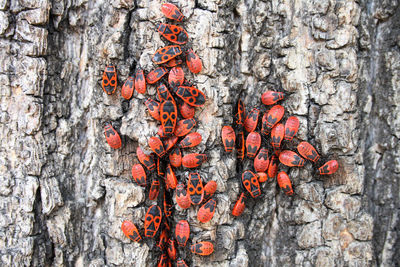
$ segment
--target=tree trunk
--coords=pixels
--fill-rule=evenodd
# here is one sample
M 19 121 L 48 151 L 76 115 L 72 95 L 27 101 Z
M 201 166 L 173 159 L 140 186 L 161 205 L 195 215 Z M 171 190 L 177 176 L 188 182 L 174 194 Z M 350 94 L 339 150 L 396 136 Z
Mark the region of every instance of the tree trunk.
M 208 161 L 198 170 L 205 181 L 217 181 L 217 210 L 211 222 L 202 225 L 197 221 L 195 208 L 174 211 L 173 220 L 187 219 L 191 227 L 191 242 L 210 240 L 215 244 L 215 252 L 209 257 L 195 256 L 187 249 L 179 254 L 192 266 L 400 266 L 399 212 L 400 142 L 400 11 L 397 0 L 297 0 L 243 1 L 198 0 L 177 2 L 187 20 L 182 24 L 188 32 L 191 45 L 203 61 L 203 70 L 197 75 L 186 74 L 207 97 L 206 106 L 196 110 L 197 128 L 203 138 L 201 145 L 192 150 L 208 153 Z M 153 202 L 148 200 L 148 191 L 132 182 L 130 171 L 132 164 L 137 163 L 136 146 L 147 147 L 147 139 L 156 133 L 158 125 L 148 114 L 144 105 L 147 96 L 155 97 L 155 86 L 149 86 L 146 95 L 135 94 L 130 101 L 123 100 L 119 90 L 111 96 L 105 94 L 101 87 L 102 72 L 107 64 L 117 65 L 119 86 L 140 66 L 147 72 L 155 68 L 150 58 L 157 49 L 167 44 L 155 30 L 159 22 L 166 22 L 160 10 L 161 1 L 119 0 L 112 1 L 22 0 L 0 0 L 1 113 L 0 186 L 1 203 L 0 222 L 0 262 L 2 266 L 155 266 L 160 256 L 154 240 L 147 238 L 140 243 L 132 243 L 120 230 L 122 220 L 130 219 L 143 231 L 144 213 Z M 247 201 L 245 213 L 237 219 L 230 214 L 241 188 L 236 167 L 241 164 L 234 155 L 224 153 L 220 135 L 222 126 L 232 124 L 234 104 L 240 94 L 248 111 L 256 106 L 266 111 L 259 96 L 267 89 L 283 91 L 287 94 L 283 104 L 287 114 L 296 115 L 300 120 L 298 139 L 313 143 L 324 159 L 337 159 L 340 165 L 338 172 L 328 178 L 315 175 L 315 166 L 307 162 L 305 168 L 292 168 L 289 172 L 295 192 L 293 198 L 284 195 L 273 180 L 262 185 L 262 197 Z M 112 150 L 104 139 L 103 123 L 110 120 L 122 136 L 123 148 Z M 181 169 L 182 178 L 186 177 L 187 171 Z

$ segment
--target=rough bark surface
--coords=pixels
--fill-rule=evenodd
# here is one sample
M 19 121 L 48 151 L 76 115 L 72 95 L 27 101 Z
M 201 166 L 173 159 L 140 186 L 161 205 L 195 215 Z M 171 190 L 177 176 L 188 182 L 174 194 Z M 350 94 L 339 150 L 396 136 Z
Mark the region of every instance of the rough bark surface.
M 279 0 L 259 1 L 184 0 L 176 2 L 188 19 L 184 24 L 194 49 L 202 59 L 204 68 L 200 74 L 190 77 L 207 96 L 206 106 L 195 112 L 203 142 L 195 151 L 206 151 L 210 158 L 201 169 L 203 179 L 217 181 L 217 212 L 208 224 L 198 224 L 195 210 L 175 212 L 174 221 L 186 218 L 191 223 L 192 241 L 212 240 L 216 247 L 215 253 L 207 258 L 186 253 L 185 259 L 192 266 L 400 266 L 399 212 L 400 160 L 400 10 L 398 0 Z M 152 70 L 151 54 L 165 44 L 154 28 L 163 20 L 160 0 L 71 1 L 65 0 L 0 0 L 0 136 L 0 266 L 154 266 L 160 257 L 153 241 L 147 239 L 139 244 L 130 242 L 120 231 L 121 222 L 129 218 L 142 228 L 144 214 L 150 203 L 144 189 L 133 183 L 130 174 L 131 165 L 137 162 L 135 150 L 138 145 L 146 147 L 147 139 L 157 131 L 157 126 L 144 108 L 144 96 L 135 94 L 130 101 L 123 100 L 119 91 L 110 97 L 101 90 L 101 76 L 105 65 L 112 63 L 118 67 L 120 85 L 139 65 L 147 71 Z M 249 201 L 243 216 L 235 219 L 229 214 L 239 192 L 235 156 L 223 153 L 220 137 L 221 126 L 232 121 L 233 104 L 241 93 L 247 108 L 261 106 L 260 95 L 267 89 L 283 90 L 289 94 L 283 103 L 288 113 L 299 117 L 302 124 L 297 138 L 313 143 L 324 158 L 337 158 L 341 167 L 336 174 L 324 179 L 315 175 L 312 165 L 289 171 L 296 191 L 293 198 L 286 197 L 273 181 L 264 185 L 262 198 Z M 102 125 L 106 121 L 113 121 L 123 137 L 123 148 L 116 151 L 110 149 L 105 142 Z M 155 95 L 155 87 L 150 87 L 148 94 Z

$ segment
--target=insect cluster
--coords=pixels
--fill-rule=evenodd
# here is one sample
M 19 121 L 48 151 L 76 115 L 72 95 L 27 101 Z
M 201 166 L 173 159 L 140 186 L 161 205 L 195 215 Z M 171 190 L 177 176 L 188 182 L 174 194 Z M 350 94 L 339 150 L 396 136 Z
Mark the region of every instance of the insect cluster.
M 128 77 L 122 87 L 121 96 L 129 100 L 132 96 L 135 89 L 139 94 L 146 94 L 146 85 L 159 83 L 157 89 L 158 101 L 149 97 L 145 102 L 150 115 L 161 124 L 156 135 L 148 139 L 148 146 L 153 153 L 148 154 L 139 146 L 136 151 L 139 163 L 133 165 L 131 172 L 134 180 L 138 185 L 146 187 L 149 183 L 148 174 L 151 178 L 151 184 L 148 196 L 149 200 L 156 200 L 157 204 L 149 207 L 145 216 L 144 229 L 144 236 L 150 238 L 158 238 L 157 247 L 162 251 L 158 266 L 171 266 L 171 260 L 176 261 L 176 266 L 187 266 L 184 260 L 178 257 L 180 248 L 183 253 L 190 236 L 190 226 L 186 220 L 181 220 L 176 224 L 174 234 L 171 227 L 173 209 L 172 194 L 174 190 L 177 205 L 183 209 L 187 209 L 192 205 L 202 205 L 198 211 L 197 217 L 200 222 L 205 223 L 211 220 L 215 212 L 216 202 L 212 197 L 218 187 L 215 181 L 209 181 L 205 186 L 198 172 L 191 171 L 188 175 L 187 186 L 177 173 L 183 173 L 184 170 L 198 168 L 207 160 L 206 154 L 196 153 L 189 153 L 183 156 L 181 150 L 195 147 L 201 143 L 203 137 L 197 132 L 191 132 L 197 123 L 194 117 L 196 108 L 204 105 L 206 98 L 203 92 L 198 89 L 186 79 L 182 65 L 184 59 L 190 72 L 195 74 L 200 72 L 202 68 L 202 61 L 191 48 L 186 48 L 179 46 L 188 43 L 188 34 L 183 28 L 177 25 L 165 23 L 160 23 L 157 30 L 165 39 L 175 44 L 158 49 L 154 54 L 151 60 L 159 66 L 146 75 L 142 69 L 137 70 L 134 77 Z M 107 66 L 104 72 L 102 86 L 105 93 L 113 95 L 117 86 L 117 74 L 114 66 Z M 184 16 L 176 6 L 170 3 L 163 3 L 161 11 L 169 19 L 178 22 L 182 22 Z M 105 127 L 105 136 L 110 147 L 117 149 L 121 147 L 121 139 L 118 132 L 108 123 Z M 124 234 L 133 241 L 140 242 L 142 238 L 136 225 L 129 221 L 123 221 L 121 228 Z M 202 241 L 190 246 L 191 252 L 200 255 L 209 255 L 214 251 L 213 243 L 206 241 Z M 168 79 L 162 78 L 168 73 Z
M 253 160 L 253 164 L 254 171 L 249 169 L 242 172 L 241 179 L 241 183 L 245 189 L 240 195 L 232 210 L 232 215 L 236 216 L 240 216 L 245 208 L 245 202 L 247 193 L 254 198 L 261 196 L 260 184 L 277 176 L 277 181 L 280 188 L 289 196 L 294 194 L 291 181 L 288 175 L 285 171 L 278 172 L 278 164 L 280 163 L 289 167 L 303 167 L 305 163 L 305 159 L 310 161 L 314 164 L 319 164 L 321 159 L 315 148 L 309 143 L 304 141 L 299 143 L 297 146 L 298 153 L 285 149 L 285 145 L 283 141 L 293 142 L 294 135 L 296 135 L 300 125 L 298 118 L 294 116 L 289 116 L 284 124 L 280 122 L 284 116 L 285 111 L 283 106 L 276 104 L 279 101 L 284 99 L 283 92 L 267 91 L 262 94 L 261 99 L 262 103 L 267 106 L 273 105 L 269 110 L 265 112 L 259 126 L 260 108 L 253 108 L 246 116 L 245 107 L 241 99 L 238 100 L 236 107 L 234 123 L 235 130 L 230 126 L 223 126 L 221 135 L 224 146 L 226 152 L 233 152 L 234 146 L 236 148 L 238 160 L 244 160 L 246 151 L 248 159 Z M 335 173 L 339 166 L 337 160 L 330 160 L 317 169 L 318 174 L 323 175 L 327 175 Z

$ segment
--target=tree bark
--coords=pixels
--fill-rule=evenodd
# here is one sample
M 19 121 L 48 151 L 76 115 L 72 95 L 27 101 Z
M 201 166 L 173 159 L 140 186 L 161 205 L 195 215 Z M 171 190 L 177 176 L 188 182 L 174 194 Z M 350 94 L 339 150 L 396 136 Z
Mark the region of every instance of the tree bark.
M 186 17 L 183 25 L 189 34 L 190 44 L 202 59 L 204 69 L 197 75 L 186 74 L 207 97 L 206 106 L 196 110 L 197 128 L 204 141 L 192 151 L 206 152 L 209 158 L 199 171 L 205 181 L 217 181 L 217 210 L 211 222 L 202 225 L 196 220 L 196 209 L 176 210 L 172 220 L 188 219 L 191 227 L 191 241 L 212 240 L 216 251 L 209 257 L 194 256 L 187 248 L 181 255 L 190 266 L 400 266 L 399 211 L 400 145 L 400 12 L 398 0 L 297 0 L 243 1 L 197 0 L 176 2 Z M 145 211 L 153 202 L 147 199 L 148 192 L 131 181 L 131 165 L 137 163 L 136 146 L 147 147 L 147 139 L 156 133 L 158 125 L 148 114 L 144 105 L 147 96 L 155 97 L 155 86 L 149 86 L 146 96 L 135 93 L 131 101 L 123 100 L 119 90 L 109 97 L 101 88 L 102 71 L 107 64 L 117 65 L 119 86 L 140 66 L 147 72 L 155 68 L 150 58 L 157 49 L 167 44 L 156 31 L 157 23 L 166 21 L 160 10 L 162 2 L 153 0 L 78 1 L 56 0 L 0 0 L 0 89 L 1 95 L 0 128 L 1 138 L 0 161 L 0 262 L 2 266 L 155 266 L 160 255 L 154 240 L 145 239 L 140 243 L 130 242 L 120 230 L 121 222 L 129 218 L 142 230 Z M 240 95 L 248 109 L 260 106 L 263 113 L 267 108 L 261 103 L 261 94 L 268 89 L 286 92 L 283 104 L 287 113 L 300 118 L 298 139 L 313 143 L 324 159 L 337 159 L 340 165 L 338 172 L 330 177 L 321 177 L 315 174 L 316 167 L 307 162 L 305 168 L 291 168 L 289 172 L 295 192 L 294 197 L 287 197 L 271 180 L 262 186 L 262 197 L 247 202 L 244 214 L 237 219 L 230 214 L 240 190 L 237 168 L 240 163 L 233 154 L 224 154 L 220 136 L 222 126 L 232 124 L 234 104 Z M 111 120 L 122 136 L 123 148 L 113 151 L 105 141 L 102 124 Z M 182 178 L 188 171 L 181 170 Z

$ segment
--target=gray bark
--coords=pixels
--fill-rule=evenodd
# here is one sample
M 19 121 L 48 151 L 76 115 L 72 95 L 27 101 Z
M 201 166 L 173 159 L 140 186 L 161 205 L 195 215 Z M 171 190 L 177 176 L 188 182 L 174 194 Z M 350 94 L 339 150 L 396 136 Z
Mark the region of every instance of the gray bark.
M 398 0 L 300 0 L 240 1 L 198 0 L 177 2 L 187 19 L 184 24 L 194 49 L 202 59 L 204 69 L 200 74 L 189 76 L 207 96 L 206 106 L 196 111 L 198 130 L 203 136 L 203 143 L 192 151 L 206 151 L 210 158 L 200 171 L 203 179 L 217 181 L 217 211 L 211 222 L 202 225 L 197 222 L 195 209 L 175 211 L 174 220 L 187 219 L 192 228 L 191 241 L 211 240 L 217 249 L 210 257 L 201 257 L 186 253 L 185 261 L 194 266 L 400 266 L 399 212 L 400 136 L 400 13 Z M 153 240 L 145 239 L 141 244 L 130 242 L 120 231 L 121 222 L 128 218 L 141 228 L 146 208 L 153 203 L 147 199 L 147 191 L 132 182 L 130 172 L 132 164 L 137 163 L 136 146 L 147 147 L 147 139 L 156 133 L 157 126 L 144 107 L 145 97 L 136 93 L 130 101 L 124 101 L 119 92 L 109 97 L 101 89 L 101 73 L 107 64 L 116 64 L 121 85 L 138 65 L 148 71 L 154 68 L 150 55 L 165 44 L 154 27 L 164 19 L 160 10 L 161 1 L 119 0 L 114 1 L 20 0 L 0 0 L 0 91 L 1 95 L 0 126 L 1 141 L 0 156 L 0 265 L 5 266 L 115 266 L 155 266 L 160 255 Z M 230 212 L 240 189 L 236 171 L 236 157 L 223 153 L 220 137 L 221 126 L 232 123 L 232 109 L 238 95 L 242 95 L 247 108 L 261 106 L 260 95 L 267 89 L 282 90 L 288 93 L 283 105 L 288 113 L 299 117 L 301 125 L 298 138 L 313 143 L 324 158 L 337 158 L 341 167 L 336 174 L 323 179 L 316 175 L 312 165 L 288 171 L 294 185 L 295 197 L 286 197 L 278 188 L 275 181 L 263 184 L 263 197 L 248 202 L 244 214 L 238 218 L 231 217 Z M 113 120 L 123 138 L 123 147 L 115 152 L 105 142 L 102 123 Z M 149 88 L 147 95 L 155 95 L 155 86 Z

